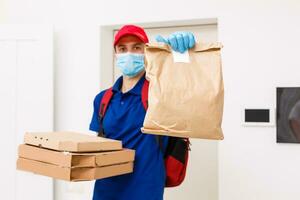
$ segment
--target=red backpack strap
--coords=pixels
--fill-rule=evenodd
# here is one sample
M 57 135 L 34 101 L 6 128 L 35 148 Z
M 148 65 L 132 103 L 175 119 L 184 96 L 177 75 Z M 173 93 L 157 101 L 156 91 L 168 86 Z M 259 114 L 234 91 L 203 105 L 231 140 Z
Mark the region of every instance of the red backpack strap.
M 146 111 L 148 107 L 148 95 L 149 85 L 149 81 L 146 79 L 145 79 L 142 89 L 141 93 L 142 103 L 145 109 Z M 156 142 L 157 142 L 161 151 L 163 151 L 163 143 L 162 136 L 158 135 L 155 135 Z
M 112 99 L 113 93 L 112 88 L 110 88 L 106 90 L 101 100 L 99 108 L 99 127 L 98 136 L 104 137 L 105 135 L 104 136 L 103 122 L 103 118 L 105 114 L 110 101 Z
M 148 97 L 149 81 L 146 79 L 145 79 L 142 89 L 141 93 L 142 103 L 145 109 L 146 111 L 148 107 Z

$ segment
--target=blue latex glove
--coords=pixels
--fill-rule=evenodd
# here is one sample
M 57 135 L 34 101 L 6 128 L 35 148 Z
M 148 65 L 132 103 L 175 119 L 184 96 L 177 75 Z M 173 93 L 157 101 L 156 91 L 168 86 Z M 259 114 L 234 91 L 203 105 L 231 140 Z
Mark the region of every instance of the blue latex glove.
M 171 46 L 173 50 L 178 52 L 183 53 L 187 50 L 195 46 L 195 38 L 193 33 L 189 32 L 182 31 L 180 32 L 175 32 L 171 34 L 168 38 L 164 38 L 160 35 L 157 35 L 156 37 L 156 41 L 158 42 L 162 42 Z

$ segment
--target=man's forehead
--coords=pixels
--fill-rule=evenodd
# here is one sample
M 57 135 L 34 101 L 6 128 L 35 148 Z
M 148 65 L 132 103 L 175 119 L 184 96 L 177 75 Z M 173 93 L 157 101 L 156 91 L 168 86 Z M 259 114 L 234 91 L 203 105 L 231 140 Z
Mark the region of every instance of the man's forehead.
M 127 45 L 140 44 L 144 44 L 144 42 L 136 36 L 132 35 L 126 35 L 121 38 L 120 39 L 116 45 L 116 46 Z

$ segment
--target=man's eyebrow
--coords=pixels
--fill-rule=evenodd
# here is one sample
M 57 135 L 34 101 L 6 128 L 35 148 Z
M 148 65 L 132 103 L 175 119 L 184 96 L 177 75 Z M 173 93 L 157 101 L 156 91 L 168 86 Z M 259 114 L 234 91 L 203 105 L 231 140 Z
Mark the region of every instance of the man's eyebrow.
M 135 46 L 136 45 L 143 45 L 145 43 L 140 42 L 132 44 Z
M 121 47 L 125 47 L 125 45 L 121 44 L 116 46 L 118 47 L 116 48 Z
M 131 46 L 143 45 L 145 43 L 139 42 L 135 43 L 134 42 Z M 120 44 L 115 47 L 117 48 L 124 47 L 128 46 L 124 44 Z

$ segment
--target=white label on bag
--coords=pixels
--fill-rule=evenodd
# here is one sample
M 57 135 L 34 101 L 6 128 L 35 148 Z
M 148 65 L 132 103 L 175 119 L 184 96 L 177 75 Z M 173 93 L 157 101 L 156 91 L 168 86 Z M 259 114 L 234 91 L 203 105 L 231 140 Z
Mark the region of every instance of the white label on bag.
M 174 62 L 178 62 L 189 63 L 190 61 L 189 54 L 188 50 L 183 53 L 177 52 L 173 50 L 172 49 L 173 60 Z

